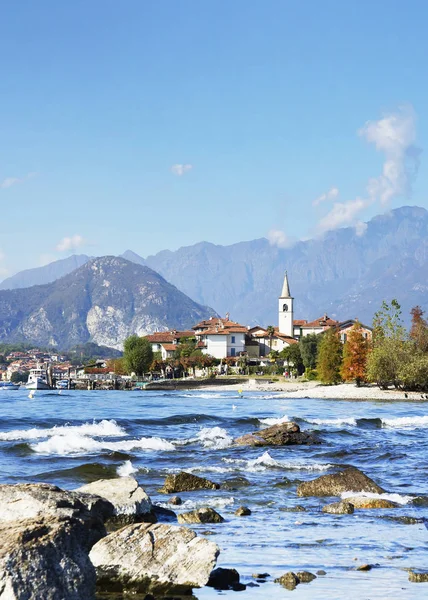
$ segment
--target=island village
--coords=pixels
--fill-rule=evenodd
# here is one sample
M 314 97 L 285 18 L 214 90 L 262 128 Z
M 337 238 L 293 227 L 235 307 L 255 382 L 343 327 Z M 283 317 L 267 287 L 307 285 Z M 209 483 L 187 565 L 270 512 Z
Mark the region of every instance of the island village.
M 345 343 L 350 329 L 356 324 L 356 318 L 338 322 L 325 314 L 312 321 L 294 318 L 294 299 L 291 294 L 287 273 L 285 274 L 281 292 L 277 300 L 278 310 L 278 324 L 274 326 L 249 326 L 233 321 L 227 313 L 224 318 L 215 316 L 194 325 L 191 329 L 183 331 L 173 330 L 155 332 L 146 336 L 151 344 L 154 355 L 160 358 L 159 362 L 165 363 L 158 377 L 173 379 L 178 375 L 173 365 L 177 349 L 182 342 L 191 340 L 198 351 L 212 359 L 211 370 L 206 367 L 193 368 L 191 373 L 183 373 L 195 377 L 205 377 L 209 374 L 222 375 L 241 373 L 243 364 L 258 367 L 259 373 L 263 373 L 263 369 L 274 361 L 282 375 L 292 378 L 293 372 L 285 360 L 278 360 L 279 353 L 288 347 L 298 343 L 303 338 L 311 334 L 320 334 L 331 328 L 339 332 L 341 342 Z M 76 361 L 71 362 L 66 353 L 50 352 L 35 348 L 27 351 L 13 351 L 4 357 L 4 364 L 0 364 L 0 381 L 5 382 L 26 382 L 29 374 L 27 388 L 33 389 L 35 380 L 46 379 L 45 383 L 40 384 L 47 389 L 53 387 L 108 388 L 133 387 L 142 378 L 115 372 L 115 362 L 99 358 L 87 364 L 75 365 Z M 361 330 L 364 337 L 370 339 L 373 328 L 361 324 Z M 148 378 L 154 378 L 152 372 Z

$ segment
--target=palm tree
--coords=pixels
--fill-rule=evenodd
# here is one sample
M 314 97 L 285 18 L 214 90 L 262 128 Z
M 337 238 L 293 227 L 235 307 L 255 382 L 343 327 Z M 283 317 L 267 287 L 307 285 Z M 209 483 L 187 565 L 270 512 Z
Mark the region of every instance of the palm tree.
M 273 337 L 275 334 L 275 330 L 274 326 L 270 325 L 269 325 L 266 330 L 269 337 L 269 342 L 270 354 L 272 351 L 272 345 Z

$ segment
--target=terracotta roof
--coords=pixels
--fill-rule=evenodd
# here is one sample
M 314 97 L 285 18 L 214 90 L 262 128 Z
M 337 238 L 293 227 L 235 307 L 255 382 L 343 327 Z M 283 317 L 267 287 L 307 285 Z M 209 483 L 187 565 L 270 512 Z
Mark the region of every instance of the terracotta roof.
M 178 340 L 184 337 L 190 337 L 194 338 L 195 332 L 190 330 L 184 331 L 179 331 L 173 330 L 169 331 L 161 332 L 156 332 L 145 337 L 152 343 L 156 343 L 171 342 L 176 339 Z
M 302 328 L 309 328 L 330 327 L 335 326 L 339 324 L 339 322 L 335 320 L 332 319 L 325 314 L 321 317 L 311 322 L 309 322 L 302 326 Z
M 164 343 L 165 344 L 161 344 L 163 348 L 167 351 L 175 351 L 177 349 L 177 345 L 176 344 L 172 344 Z
M 259 326 L 255 326 L 253 327 L 248 330 L 249 332 L 250 333 L 254 331 L 260 330 L 265 331 L 267 331 L 266 328 Z
M 235 333 L 247 333 L 247 327 L 237 325 L 235 326 L 220 328 L 214 327 L 200 332 L 200 335 L 227 335 Z
M 302 326 L 307 324 L 307 320 L 303 320 L 305 319 L 301 320 L 295 320 L 293 321 L 293 325 L 298 326 Z

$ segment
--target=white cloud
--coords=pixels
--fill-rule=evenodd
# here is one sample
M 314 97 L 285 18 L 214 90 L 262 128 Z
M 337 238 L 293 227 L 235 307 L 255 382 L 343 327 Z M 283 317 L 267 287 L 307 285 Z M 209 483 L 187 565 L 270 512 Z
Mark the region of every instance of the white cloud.
M 80 235 L 76 234 L 70 237 L 65 237 L 57 244 L 56 249 L 57 251 L 62 252 L 76 249 L 82 246 L 87 245 L 87 241 Z
M 377 150 L 385 153 L 385 159 L 382 170 L 382 174 L 369 180 L 367 188 L 368 193 L 373 202 L 378 201 L 385 207 L 394 197 L 411 194 L 411 183 L 418 170 L 420 149 L 415 146 L 416 134 L 416 114 L 411 106 L 401 107 L 398 112 L 389 114 L 376 121 L 369 121 L 357 132 L 370 143 L 374 144 Z
M 193 169 L 193 165 L 189 164 L 173 164 L 171 168 L 171 172 L 177 176 L 181 176 Z
M 411 194 L 411 184 L 418 171 L 420 150 L 414 143 L 416 139 L 415 112 L 411 106 L 400 108 L 397 112 L 388 114 L 376 121 L 369 121 L 357 132 L 370 143 L 374 144 L 377 150 L 383 152 L 385 156 L 381 175 L 369 179 L 366 188 L 367 194 L 365 198 L 357 197 L 356 199 L 341 203 L 335 203 L 329 213 L 322 218 L 316 227 L 317 233 L 323 233 L 329 230 L 344 226 L 355 226 L 357 235 L 363 235 L 367 227 L 359 218 L 360 213 L 369 206 L 379 202 L 381 206 L 386 206 L 395 197 Z M 313 205 L 317 205 L 328 198 L 329 191 L 314 201 Z
M 0 188 L 2 189 L 6 189 L 11 187 L 17 184 L 22 183 L 31 178 L 37 175 L 35 174 L 37 173 L 32 172 L 20 178 L 14 177 L 9 177 L 0 182 Z
M 339 190 L 338 188 L 333 186 L 327 191 L 329 192 L 324 193 L 313 201 L 312 205 L 317 206 L 323 202 L 330 200 L 333 200 L 337 198 L 339 194 Z
M 368 206 L 369 202 L 366 200 L 361 198 L 357 198 L 353 200 L 341 203 L 335 203 L 331 211 L 320 220 L 317 227 L 318 233 L 324 233 L 327 231 L 341 227 L 351 225 L 355 223 L 357 215 Z
M 296 241 L 295 239 L 290 237 L 286 235 L 283 231 L 273 229 L 268 232 L 267 237 L 270 245 L 279 247 L 280 248 L 288 248 L 294 245 Z

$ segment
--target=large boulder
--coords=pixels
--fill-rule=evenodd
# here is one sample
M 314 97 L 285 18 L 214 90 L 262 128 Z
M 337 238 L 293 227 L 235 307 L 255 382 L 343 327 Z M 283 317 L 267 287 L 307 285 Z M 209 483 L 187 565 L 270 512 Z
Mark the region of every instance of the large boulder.
M 96 577 L 95 570 L 88 557 L 87 548 L 90 542 L 88 530 L 81 520 L 56 518 L 46 514 L 38 518 L 12 522 L 8 521 L 0 523 L 0 597 L 5 600 L 93 600 L 95 596 L 95 585 Z
M 174 475 L 168 475 L 165 480 L 163 488 L 159 489 L 159 492 L 167 494 L 188 491 L 195 491 L 201 489 L 219 489 L 220 485 L 207 479 L 185 472 L 181 472 Z
M 207 507 L 203 507 L 190 512 L 182 513 L 177 515 L 178 523 L 182 524 L 203 523 L 219 523 L 224 522 L 224 519 L 218 512 L 211 508 Z
M 114 512 L 113 506 L 106 500 L 98 496 L 88 495 L 81 495 L 75 492 L 65 491 L 54 485 L 41 483 L 39 484 L 22 484 L 10 485 L 6 484 L 0 485 L 0 523 L 25 519 L 32 519 L 42 516 L 50 516 L 62 519 L 78 519 L 83 522 L 91 533 L 90 544 L 94 543 L 106 534 L 104 523 Z
M 109 501 L 114 507 L 114 516 L 108 522 L 116 522 L 121 525 L 136 522 L 146 521 L 147 522 L 156 522 L 156 517 L 153 512 L 152 502 L 147 494 L 134 478 L 130 477 L 121 477 L 119 478 L 98 480 L 74 490 L 83 496 L 87 494 L 99 496 Z
M 299 484 L 297 488 L 297 496 L 317 496 L 321 497 L 334 496 L 339 496 L 345 492 L 361 492 L 382 493 L 385 491 L 371 479 L 362 472 L 356 468 L 352 467 L 336 473 L 321 476 L 314 480 Z
M 293 445 L 312 444 L 321 443 L 314 433 L 301 432 L 298 424 L 294 422 L 285 422 L 258 431 L 254 433 L 249 433 L 235 439 L 234 443 L 238 445 L 263 446 L 276 446 Z
M 215 565 L 219 550 L 216 544 L 198 536 L 188 528 L 159 524 L 142 523 L 127 526 L 111 534 L 96 544 L 91 550 L 90 558 L 96 569 L 97 575 L 97 584 L 100 591 L 121 590 L 137 593 L 155 592 L 160 594 L 171 593 L 187 593 L 191 588 L 204 586 L 207 582 L 211 572 Z

